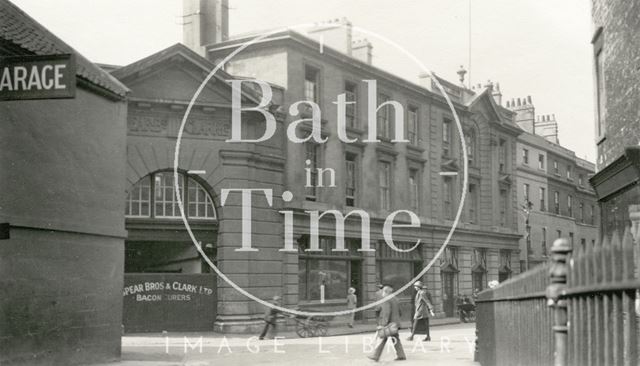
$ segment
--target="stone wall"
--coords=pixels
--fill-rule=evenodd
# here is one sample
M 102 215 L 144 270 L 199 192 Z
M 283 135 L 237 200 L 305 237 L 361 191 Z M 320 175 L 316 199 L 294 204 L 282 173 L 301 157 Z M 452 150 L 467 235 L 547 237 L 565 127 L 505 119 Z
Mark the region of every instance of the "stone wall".
M 0 196 L 0 222 L 8 222 L 11 226 L 10 239 L 0 243 L 0 363 L 34 365 L 64 364 L 69 365 L 119 359 L 121 323 L 124 245 L 124 197 L 126 106 L 125 102 L 115 102 L 78 88 L 75 99 L 3 102 L 0 108 L 0 123 L 3 127 L 0 142 L 4 153 L 0 155 L 0 185 L 7 193 Z
M 599 0 L 593 0 L 592 15 L 595 32 L 602 26 L 601 34 L 604 69 L 606 103 L 605 114 L 605 129 L 602 135 L 596 137 L 598 142 L 598 171 L 622 155 L 624 147 L 637 145 L 640 139 L 638 104 L 640 100 L 640 75 L 636 66 L 640 63 L 640 3 L 636 1 L 614 0 L 609 1 Z

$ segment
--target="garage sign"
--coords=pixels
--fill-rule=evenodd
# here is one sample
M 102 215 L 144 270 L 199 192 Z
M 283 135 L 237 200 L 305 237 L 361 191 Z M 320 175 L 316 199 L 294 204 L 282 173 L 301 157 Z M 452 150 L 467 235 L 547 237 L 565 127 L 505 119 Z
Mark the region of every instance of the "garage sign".
M 74 55 L 68 54 L 61 55 L 29 56 L 20 56 L 0 57 L 0 100 L 58 99 L 63 98 L 74 98 L 76 90 L 76 67 Z

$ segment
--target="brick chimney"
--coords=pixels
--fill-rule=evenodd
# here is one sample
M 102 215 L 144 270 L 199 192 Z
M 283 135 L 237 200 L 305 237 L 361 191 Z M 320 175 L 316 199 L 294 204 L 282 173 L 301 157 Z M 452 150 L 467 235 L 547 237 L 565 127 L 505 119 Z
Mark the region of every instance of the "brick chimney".
M 506 107 L 516 113 L 515 122 L 524 130 L 529 133 L 534 134 L 536 133 L 535 115 L 535 108 L 532 102 L 531 96 L 527 96 L 526 98 L 516 98 L 506 102 Z
M 190 48 L 201 55 L 205 56 L 205 46 L 227 40 L 229 31 L 228 28 L 228 8 L 228 0 L 183 0 L 183 43 Z

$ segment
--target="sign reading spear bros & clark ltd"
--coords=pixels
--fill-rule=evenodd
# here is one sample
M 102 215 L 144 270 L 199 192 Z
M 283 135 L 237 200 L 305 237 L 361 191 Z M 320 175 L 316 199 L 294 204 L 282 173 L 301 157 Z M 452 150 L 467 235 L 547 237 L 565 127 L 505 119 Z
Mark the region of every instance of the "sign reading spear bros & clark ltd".
M 76 90 L 76 67 L 74 55 L 68 54 L 58 55 L 30 56 L 18 56 L 0 57 L 0 100 L 56 99 L 65 98 L 74 98 Z
M 123 300 L 123 323 L 125 332 L 181 331 L 212 330 L 216 317 L 216 276 L 212 274 L 143 273 L 126 273 L 124 277 Z

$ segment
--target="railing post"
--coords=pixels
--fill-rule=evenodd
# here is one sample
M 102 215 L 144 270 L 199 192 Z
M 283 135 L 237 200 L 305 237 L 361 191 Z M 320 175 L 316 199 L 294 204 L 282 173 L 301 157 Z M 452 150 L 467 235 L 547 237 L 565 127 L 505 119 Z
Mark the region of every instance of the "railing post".
M 567 366 L 568 339 L 567 314 L 567 300 L 561 297 L 567 286 L 567 275 L 568 271 L 567 258 L 572 249 L 568 239 L 556 239 L 551 249 L 551 258 L 552 262 L 549 270 L 550 280 L 550 285 L 546 288 L 547 305 L 553 308 L 554 318 L 554 324 L 553 328 L 554 338 L 554 366 Z

